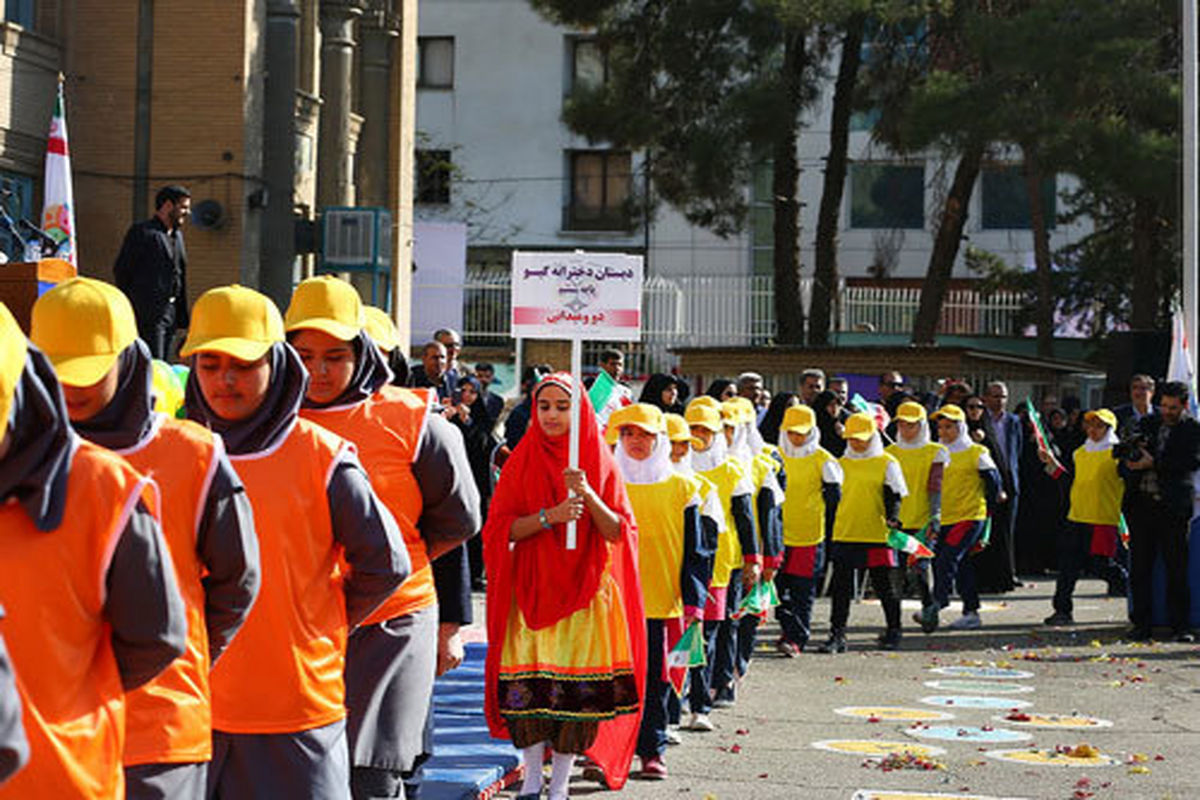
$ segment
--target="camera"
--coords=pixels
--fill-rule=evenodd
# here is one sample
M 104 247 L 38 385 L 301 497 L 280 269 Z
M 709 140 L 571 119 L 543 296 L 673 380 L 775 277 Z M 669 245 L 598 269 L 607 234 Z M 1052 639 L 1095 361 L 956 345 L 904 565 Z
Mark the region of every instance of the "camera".
M 1137 461 L 1141 459 L 1143 450 L 1149 450 L 1149 439 L 1145 434 L 1139 433 L 1125 434 L 1112 449 L 1112 454 L 1115 459 L 1126 461 Z

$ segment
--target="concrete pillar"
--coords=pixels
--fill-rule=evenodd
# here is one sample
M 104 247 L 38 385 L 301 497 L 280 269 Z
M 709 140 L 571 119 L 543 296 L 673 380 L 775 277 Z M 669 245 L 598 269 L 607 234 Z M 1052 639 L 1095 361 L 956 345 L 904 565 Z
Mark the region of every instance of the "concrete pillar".
M 395 11 L 400 17 L 399 45 L 392 66 L 392 87 L 389 106 L 389 161 L 388 178 L 391 189 L 389 196 L 393 213 L 393 316 L 398 328 L 401 348 L 408 348 L 413 262 L 413 178 L 414 174 L 418 0 L 394 0 Z
M 323 102 L 320 121 L 317 197 L 319 207 L 355 205 L 354 177 L 351 173 L 351 115 L 353 111 L 353 73 L 356 44 L 354 37 L 354 23 L 363 14 L 358 0 L 321 0 L 319 21 L 322 36 L 321 55 L 321 94 Z
M 265 71 L 262 168 L 267 195 L 262 220 L 261 258 L 258 284 L 262 292 L 270 297 L 282 308 L 286 308 L 295 279 L 294 192 L 296 181 L 296 132 L 295 121 L 298 74 L 301 9 L 297 0 L 268 0 L 265 51 Z
M 364 116 L 356 152 L 356 198 L 359 205 L 386 207 L 390 201 L 388 176 L 390 136 L 390 116 L 393 54 L 399 34 L 390 14 L 379 13 L 366 16 L 359 26 L 361 40 L 359 100 L 358 107 Z

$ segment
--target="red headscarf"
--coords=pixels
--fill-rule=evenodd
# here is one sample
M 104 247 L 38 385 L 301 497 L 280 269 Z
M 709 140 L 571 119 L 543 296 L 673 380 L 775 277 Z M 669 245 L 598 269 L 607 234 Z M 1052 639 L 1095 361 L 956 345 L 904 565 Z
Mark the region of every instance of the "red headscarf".
M 483 535 L 488 578 L 487 591 L 488 649 L 485 709 L 493 737 L 509 738 L 496 695 L 501 650 L 513 596 L 527 624 L 534 629 L 547 627 L 588 605 L 596 593 L 606 563 L 611 555 L 611 572 L 624 601 L 639 698 L 644 697 L 645 665 L 645 624 L 637 562 L 637 529 L 624 485 L 611 454 L 600 433 L 593 408 L 586 394 L 581 392 L 579 461 L 590 486 L 621 521 L 621 536 L 616 542 L 607 543 L 585 512 L 577 523 L 576 550 L 566 550 L 564 524 L 512 544 L 509 535 L 514 520 L 560 504 L 568 496 L 562 472 L 568 467 L 569 436 L 547 437 L 537 416 L 537 395 L 548 386 L 556 386 L 570 395 L 574 379 L 567 373 L 555 373 L 534 387 L 533 420 L 519 444 L 505 464 L 490 505 Z M 632 758 L 641 712 L 601 723 L 598 738 L 587 754 L 603 768 L 610 788 L 618 789 L 624 784 Z

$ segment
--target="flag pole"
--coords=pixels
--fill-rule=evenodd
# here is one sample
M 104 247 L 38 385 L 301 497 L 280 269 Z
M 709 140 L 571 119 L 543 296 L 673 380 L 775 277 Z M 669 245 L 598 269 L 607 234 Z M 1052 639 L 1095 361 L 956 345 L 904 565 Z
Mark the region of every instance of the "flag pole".
M 1182 285 L 1184 324 L 1189 345 L 1194 347 L 1197 340 L 1197 299 L 1200 264 L 1197 259 L 1200 233 L 1197 229 L 1198 183 L 1197 170 L 1197 105 L 1198 101 L 1197 78 L 1197 20 L 1195 0 L 1182 0 L 1183 57 L 1181 67 L 1182 76 L 1183 156 L 1183 196 L 1182 201 L 1183 266 Z M 1193 370 L 1198 366 L 1192 363 Z
M 571 356 L 572 390 L 570 418 L 569 453 L 569 468 L 573 470 L 579 468 L 580 428 L 582 393 L 582 339 L 577 335 L 571 339 Z M 566 549 L 571 550 L 576 549 L 577 526 L 575 520 L 567 522 L 566 533 Z

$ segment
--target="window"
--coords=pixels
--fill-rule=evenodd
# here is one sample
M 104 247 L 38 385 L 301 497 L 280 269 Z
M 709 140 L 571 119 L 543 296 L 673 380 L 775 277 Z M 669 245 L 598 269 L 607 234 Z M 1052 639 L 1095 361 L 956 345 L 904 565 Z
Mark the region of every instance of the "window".
M 454 84 L 454 37 L 418 37 L 418 67 L 417 86 L 423 88 L 452 89 Z
M 981 178 L 981 224 L 983 229 L 1008 229 L 1027 230 L 1031 228 L 1031 219 L 1028 195 L 1022 168 L 1019 164 L 984 168 Z M 1056 207 L 1057 193 L 1055 175 L 1044 177 L 1041 187 L 1041 191 L 1045 222 L 1048 229 L 1054 229 L 1057 211 Z
M 32 221 L 40 225 L 41 221 L 33 208 L 34 182 L 32 177 L 4 171 L 0 171 L 0 205 L 6 210 L 14 224 L 23 219 Z M 0 226 L 0 248 L 10 261 L 19 262 L 25 261 L 25 254 L 20 244 L 7 228 Z
M 921 229 L 924 225 L 924 165 L 869 164 L 852 164 L 850 172 L 850 228 Z
M 595 39 L 572 39 L 572 60 L 571 89 L 593 90 L 602 87 L 608 80 L 608 59 L 606 51 Z
M 570 230 L 621 230 L 629 228 L 631 223 L 627 204 L 630 198 L 632 183 L 631 157 L 628 152 L 610 151 L 576 151 L 569 153 L 570 175 L 570 197 L 563 228 Z
M 773 163 L 768 161 L 755 166 L 751 191 L 750 223 L 751 231 L 752 269 L 755 274 L 772 274 L 774 270 L 774 236 Z
M 35 24 L 35 0 L 5 0 L 5 20 L 18 24 L 26 28 L 33 29 Z
M 450 150 L 417 150 L 415 161 L 415 202 L 419 204 L 450 204 L 450 191 L 453 166 Z

